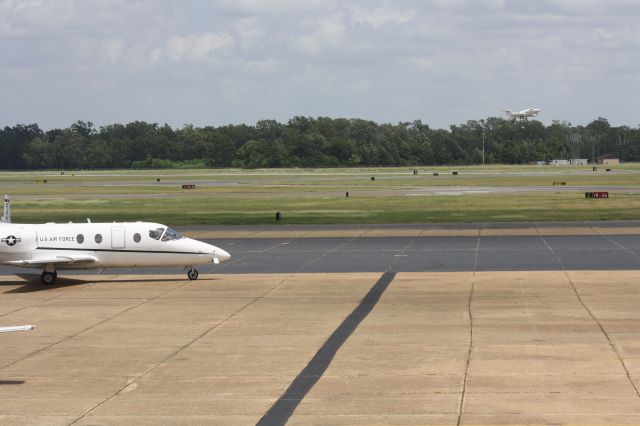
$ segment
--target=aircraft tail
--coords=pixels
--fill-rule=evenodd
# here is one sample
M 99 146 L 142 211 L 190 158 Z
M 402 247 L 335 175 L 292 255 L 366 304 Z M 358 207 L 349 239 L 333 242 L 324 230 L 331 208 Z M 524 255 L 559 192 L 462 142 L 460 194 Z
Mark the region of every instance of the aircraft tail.
M 11 223 L 10 199 L 8 195 L 4 195 L 4 210 L 3 215 L 1 219 L 1 223 Z

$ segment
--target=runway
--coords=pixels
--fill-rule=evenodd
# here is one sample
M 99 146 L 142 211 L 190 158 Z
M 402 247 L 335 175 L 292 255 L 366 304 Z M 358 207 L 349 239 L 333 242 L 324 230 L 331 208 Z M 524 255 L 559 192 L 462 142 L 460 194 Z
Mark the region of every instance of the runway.
M 619 222 L 533 223 L 492 224 L 411 225 L 351 226 L 263 227 L 230 230 L 223 228 L 212 231 L 205 228 L 187 229 L 189 235 L 206 237 L 212 243 L 223 247 L 233 255 L 232 260 L 206 272 L 241 273 L 283 273 L 304 272 L 315 273 L 338 272 L 455 272 L 472 271 L 583 270 L 636 269 L 640 264 L 640 223 L 636 221 Z
M 393 271 L 398 272 L 529 271 L 552 270 L 634 270 L 640 266 L 640 226 L 636 222 L 602 223 L 586 223 L 565 224 L 512 224 L 508 227 L 470 225 L 441 227 L 431 226 L 383 226 L 361 227 L 347 226 L 267 227 L 227 228 L 189 228 L 183 231 L 189 235 L 220 247 L 231 253 L 232 259 L 220 265 L 198 266 L 200 273 L 246 274 L 251 273 L 344 273 Z M 112 269 L 105 271 L 110 274 L 171 274 L 180 272 L 180 268 L 149 268 L 145 269 Z M 0 266 L 0 274 L 27 273 L 31 271 L 13 267 Z M 65 272 L 60 275 L 91 274 L 96 272 Z
M 0 325 L 35 324 L 33 332 L 0 334 L 0 424 L 90 425 L 95 424 L 430 424 L 463 425 L 494 424 L 640 424 L 640 273 L 637 269 L 640 241 L 635 222 L 616 223 L 584 223 L 571 226 L 543 224 L 378 227 L 192 228 L 184 231 L 210 240 L 233 253 L 232 261 L 205 271 L 197 281 L 190 281 L 179 271 L 148 270 L 61 274 L 59 287 L 41 286 L 36 276 L 12 275 L 13 269 L 0 272 Z
M 274 239 L 244 239 L 215 241 L 238 257 L 216 268 L 208 268 L 207 272 L 234 273 L 273 273 L 382 272 L 386 271 L 405 272 L 431 271 L 436 272 L 556 270 L 570 269 L 575 270 L 637 269 L 640 264 L 640 236 L 560 236 L 476 237 L 395 237 L 372 238 Z

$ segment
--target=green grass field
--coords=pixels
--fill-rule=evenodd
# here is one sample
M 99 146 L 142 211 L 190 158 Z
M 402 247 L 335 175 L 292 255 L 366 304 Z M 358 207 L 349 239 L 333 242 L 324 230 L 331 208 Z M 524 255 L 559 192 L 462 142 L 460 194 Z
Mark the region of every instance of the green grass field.
M 12 196 L 13 222 L 84 221 L 89 218 L 93 221 L 154 221 L 175 225 L 234 224 L 273 224 L 276 210 L 283 213 L 282 222 L 287 224 L 483 222 L 640 219 L 640 164 L 627 164 L 606 172 L 601 165 L 596 173 L 589 167 L 517 166 L 420 167 L 418 176 L 413 175 L 413 168 L 347 169 L 241 170 L 84 171 L 80 172 L 14 172 L 0 173 L 0 192 Z M 610 199 L 584 199 L 584 190 L 611 189 Z M 181 190 L 181 184 L 196 183 L 196 190 Z M 553 181 L 565 181 L 568 186 L 552 187 Z M 465 187 L 478 192 L 466 194 Z M 450 173 L 454 170 L 460 172 L 456 177 Z

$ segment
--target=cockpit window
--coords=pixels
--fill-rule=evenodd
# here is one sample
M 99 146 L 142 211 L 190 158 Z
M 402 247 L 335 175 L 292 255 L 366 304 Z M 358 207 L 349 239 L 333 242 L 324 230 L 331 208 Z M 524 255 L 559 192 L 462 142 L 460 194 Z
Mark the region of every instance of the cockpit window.
M 159 240 L 163 234 L 165 230 L 164 228 L 157 228 L 149 230 L 149 235 L 152 239 Z
M 167 229 L 165 233 L 162 238 L 162 241 L 168 241 L 175 240 L 183 238 L 183 236 L 179 233 L 171 228 L 167 228 Z

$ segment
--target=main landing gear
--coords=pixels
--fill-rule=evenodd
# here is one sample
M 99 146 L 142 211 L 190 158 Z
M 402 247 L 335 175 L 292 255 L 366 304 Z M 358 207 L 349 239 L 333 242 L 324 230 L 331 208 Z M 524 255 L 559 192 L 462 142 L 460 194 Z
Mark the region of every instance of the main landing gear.
M 40 279 L 43 284 L 48 286 L 52 285 L 56 282 L 57 278 L 57 272 L 50 272 L 44 271 L 41 275 Z
M 192 268 L 187 272 L 187 275 L 190 280 L 195 280 L 197 279 L 199 275 L 198 271 Z

